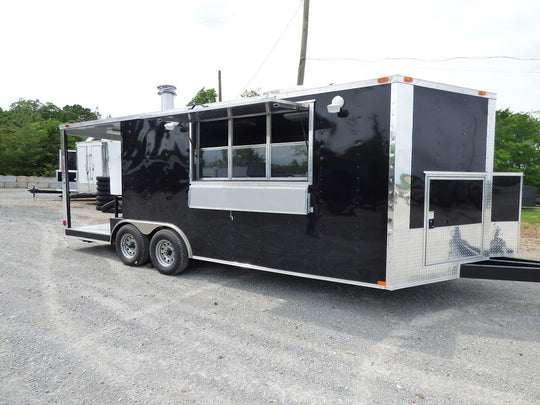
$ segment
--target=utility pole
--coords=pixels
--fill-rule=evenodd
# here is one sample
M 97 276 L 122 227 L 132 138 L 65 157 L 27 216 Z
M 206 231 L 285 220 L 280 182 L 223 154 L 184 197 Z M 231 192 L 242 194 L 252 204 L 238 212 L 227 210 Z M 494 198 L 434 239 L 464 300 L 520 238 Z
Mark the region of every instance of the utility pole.
M 303 85 L 304 81 L 305 66 L 306 60 L 307 39 L 308 35 L 309 10 L 309 0 L 304 0 L 303 16 L 303 20 L 302 35 L 300 56 L 297 81 L 297 85 Z
M 221 102 L 222 100 L 222 87 L 221 74 L 221 70 L 218 70 L 218 101 Z

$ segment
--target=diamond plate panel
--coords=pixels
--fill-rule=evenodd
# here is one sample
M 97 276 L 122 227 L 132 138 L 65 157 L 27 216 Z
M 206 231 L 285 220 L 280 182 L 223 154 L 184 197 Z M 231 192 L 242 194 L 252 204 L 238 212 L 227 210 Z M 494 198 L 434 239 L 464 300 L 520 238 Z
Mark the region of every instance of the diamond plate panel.
M 482 256 L 482 249 L 483 233 L 482 224 L 472 224 L 450 227 L 446 227 L 427 230 L 425 258 L 425 263 L 427 266 L 441 263 L 458 261 Z
M 485 253 L 487 257 L 515 256 L 519 251 L 520 231 L 520 222 L 501 222 L 499 223 L 490 223 L 490 231 L 487 236 L 485 245 L 487 249 Z
M 445 263 L 425 267 L 423 261 L 424 229 L 411 229 L 407 230 L 392 231 L 388 236 L 388 243 L 389 249 L 387 275 L 387 289 L 395 289 L 453 279 L 457 278 L 459 267 L 457 263 Z

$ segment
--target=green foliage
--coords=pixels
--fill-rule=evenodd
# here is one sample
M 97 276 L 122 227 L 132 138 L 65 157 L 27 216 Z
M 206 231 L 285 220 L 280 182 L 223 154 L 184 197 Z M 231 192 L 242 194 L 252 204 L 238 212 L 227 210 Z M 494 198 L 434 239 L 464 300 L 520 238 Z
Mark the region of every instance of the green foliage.
M 207 90 L 203 87 L 194 97 L 187 105 L 192 106 L 200 104 L 214 103 L 217 99 L 217 95 L 215 89 L 212 88 Z
M 511 171 L 524 172 L 524 184 L 540 188 L 540 120 L 531 114 L 519 113 L 513 113 L 507 109 L 497 111 L 496 116 L 495 159 L 495 171 Z
M 540 208 L 536 207 L 532 207 L 530 208 L 526 208 L 522 209 L 521 214 L 521 222 L 523 225 L 527 225 L 540 224 Z
M 240 97 L 245 98 L 257 97 L 261 95 L 260 92 L 260 88 L 256 89 L 244 90 L 244 91 L 240 96 Z
M 70 123 L 86 121 L 93 120 L 97 119 L 96 114 L 89 109 L 90 108 L 85 108 L 77 104 L 72 105 L 68 105 L 64 106 L 59 115 L 59 118 L 62 123 Z
M 58 153 L 60 146 L 60 140 L 58 126 L 64 123 L 97 119 L 92 111 L 79 105 L 66 106 L 61 109 L 50 102 L 43 104 L 36 100 L 20 100 L 11 105 L 11 109 L 6 111 L 0 110 L 0 174 L 7 175 L 22 175 L 53 176 L 57 165 Z

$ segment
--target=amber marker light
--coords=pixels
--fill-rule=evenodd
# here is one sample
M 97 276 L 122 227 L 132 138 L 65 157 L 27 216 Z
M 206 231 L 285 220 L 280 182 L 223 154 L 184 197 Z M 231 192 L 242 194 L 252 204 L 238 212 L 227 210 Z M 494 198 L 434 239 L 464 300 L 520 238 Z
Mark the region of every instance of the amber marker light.
M 386 286 L 386 282 L 384 281 L 379 281 L 381 280 L 377 281 L 377 284 L 381 286 Z
M 389 77 L 380 77 L 382 78 L 378 78 L 377 81 L 379 83 L 385 83 L 389 81 Z
M 411 83 L 413 82 L 413 78 L 408 76 L 405 76 L 403 80 L 405 81 L 403 82 Z
M 487 94 L 486 91 L 478 91 L 478 94 L 482 96 L 485 96 Z

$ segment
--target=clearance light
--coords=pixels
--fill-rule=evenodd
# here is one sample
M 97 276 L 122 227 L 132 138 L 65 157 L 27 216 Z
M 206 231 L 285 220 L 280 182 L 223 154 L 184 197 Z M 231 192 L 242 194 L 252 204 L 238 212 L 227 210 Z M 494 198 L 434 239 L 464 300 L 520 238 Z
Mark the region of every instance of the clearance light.
M 67 221 L 65 220 L 64 219 L 62 223 L 64 227 L 65 226 L 67 225 Z
M 485 96 L 487 94 L 486 91 L 478 91 L 478 94 L 482 96 Z
M 378 282 L 377 280 L 377 284 L 381 286 L 386 286 L 386 282 L 384 281 L 379 280 Z
M 380 77 L 382 78 L 378 78 L 377 81 L 379 83 L 387 83 L 389 81 L 389 77 Z
M 71 126 L 69 124 L 65 124 L 64 126 L 65 128 L 69 128 Z
M 404 82 L 412 83 L 413 82 L 413 78 L 411 77 L 405 76 L 403 80 L 404 80 Z

